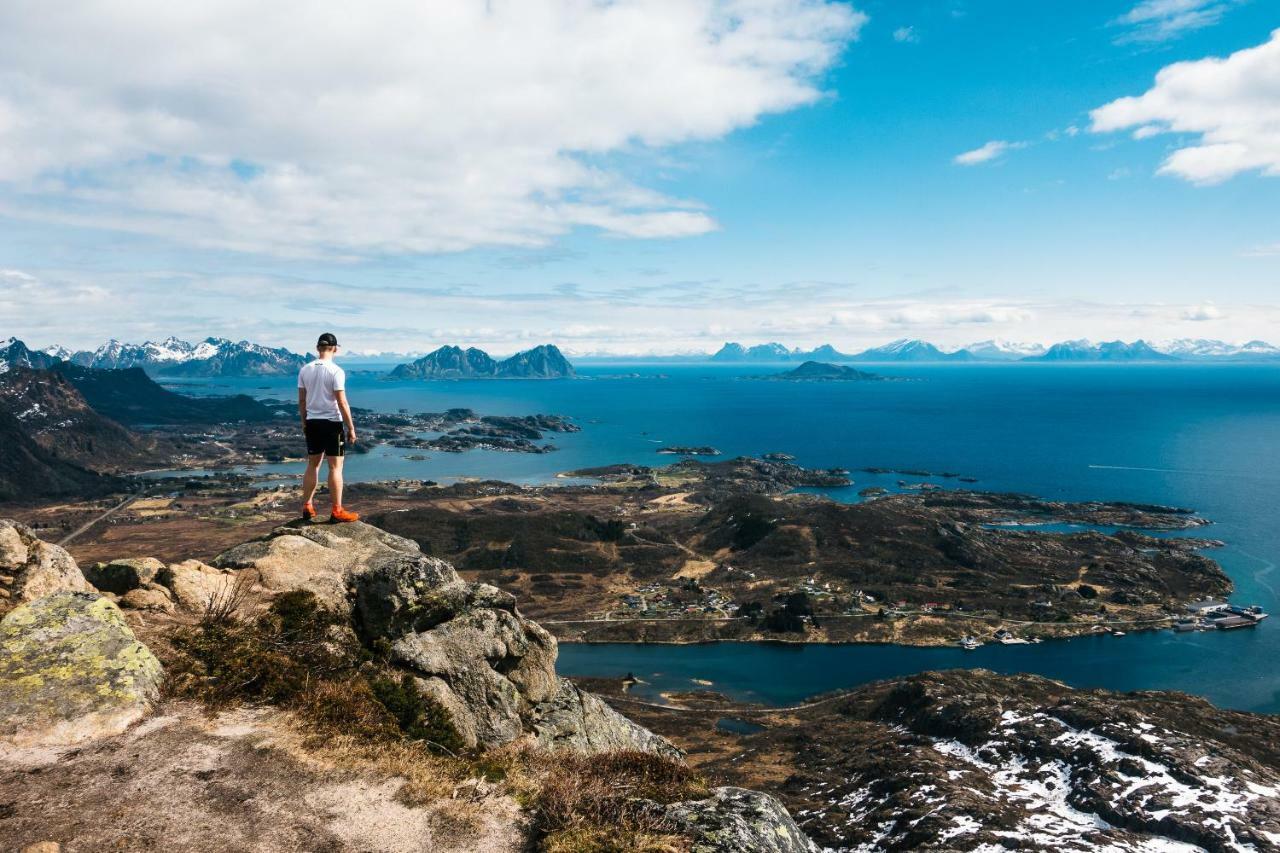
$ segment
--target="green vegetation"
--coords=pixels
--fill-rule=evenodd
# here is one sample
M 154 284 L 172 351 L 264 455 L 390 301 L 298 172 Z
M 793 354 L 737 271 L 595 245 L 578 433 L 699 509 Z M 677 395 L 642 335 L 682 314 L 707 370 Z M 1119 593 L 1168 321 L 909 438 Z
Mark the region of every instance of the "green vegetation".
M 296 710 L 312 725 L 362 739 L 421 741 L 433 750 L 452 753 L 461 749 L 461 741 L 445 710 L 416 691 L 410 676 L 395 676 L 360 644 L 344 618 L 320 606 L 310 592 L 294 591 L 278 596 L 266 612 L 251 620 L 236 619 L 237 603 L 215 602 L 196 626 L 178 631 L 172 638 L 173 657 L 165 663 L 170 676 L 169 690 L 175 695 L 196 699 L 218 709 L 244 700 L 265 702 Z

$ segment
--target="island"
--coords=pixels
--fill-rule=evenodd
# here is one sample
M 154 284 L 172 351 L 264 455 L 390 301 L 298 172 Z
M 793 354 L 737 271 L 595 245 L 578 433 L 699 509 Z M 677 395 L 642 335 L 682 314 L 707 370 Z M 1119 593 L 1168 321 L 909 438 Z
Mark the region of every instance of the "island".
M 575 376 L 574 368 L 555 345 L 546 344 L 523 351 L 503 360 L 496 360 L 482 350 L 475 348 L 462 349 L 456 346 L 444 346 L 413 362 L 398 365 L 386 375 L 388 379 L 545 379 L 570 378 Z
M 886 377 L 843 365 L 812 361 L 807 361 L 792 370 L 759 378 L 782 381 L 880 381 Z
M 658 448 L 656 452 L 660 454 L 671 455 L 698 456 L 718 456 L 722 454 L 719 449 L 709 446 L 691 446 L 677 445 L 675 446 L 666 446 Z

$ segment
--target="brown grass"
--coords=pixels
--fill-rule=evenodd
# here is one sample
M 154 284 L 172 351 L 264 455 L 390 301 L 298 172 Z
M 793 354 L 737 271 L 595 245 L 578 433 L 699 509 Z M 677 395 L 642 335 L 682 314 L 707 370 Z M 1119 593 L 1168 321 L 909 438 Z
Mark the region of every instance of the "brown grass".
M 620 751 L 595 755 L 563 754 L 546 758 L 546 774 L 535 800 L 543 850 L 561 853 L 595 850 L 684 850 L 683 842 L 651 804 L 706 797 L 709 791 L 706 782 L 681 762 L 639 751 Z

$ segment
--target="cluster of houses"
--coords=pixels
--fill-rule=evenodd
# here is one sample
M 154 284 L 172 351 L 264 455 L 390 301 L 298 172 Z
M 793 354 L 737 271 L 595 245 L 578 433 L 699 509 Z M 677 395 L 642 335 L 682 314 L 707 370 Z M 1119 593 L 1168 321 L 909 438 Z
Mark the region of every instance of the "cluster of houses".
M 635 593 L 623 594 L 621 598 L 623 606 L 631 616 L 638 618 L 670 618 L 684 616 L 730 617 L 736 615 L 740 606 L 715 588 L 704 587 L 696 581 L 687 581 L 679 586 L 650 583 L 640 586 Z

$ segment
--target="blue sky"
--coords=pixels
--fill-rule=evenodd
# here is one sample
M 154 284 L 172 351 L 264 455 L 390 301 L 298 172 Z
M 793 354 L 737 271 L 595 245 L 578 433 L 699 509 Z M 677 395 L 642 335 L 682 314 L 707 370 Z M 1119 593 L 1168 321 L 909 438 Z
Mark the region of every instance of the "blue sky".
M 39 344 L 217 334 L 305 348 L 319 326 L 343 331 L 354 349 L 407 351 L 460 342 L 506 352 L 549 339 L 577 353 L 710 350 L 726 339 L 860 347 L 906 336 L 955 345 L 985 339 L 1275 337 L 1280 243 L 1280 59 L 1280 9 L 1258 0 L 1162 0 L 1037 4 L 975 1 L 833 3 L 819 0 L 624 0 L 606 7 L 576 0 L 481 4 L 458 1 L 375 14 L 331 6 L 300 30 L 286 6 L 247 35 L 234 6 L 197 15 L 145 3 L 109 14 L 89 5 L 64 22 L 23 3 L 0 12 L 0 155 L 0 331 Z

